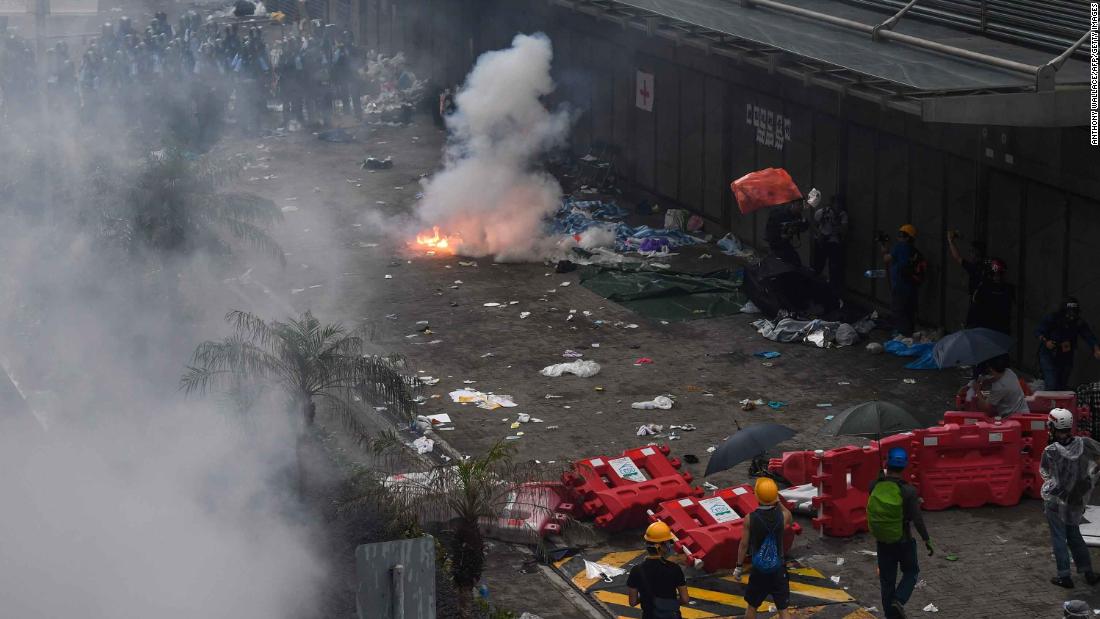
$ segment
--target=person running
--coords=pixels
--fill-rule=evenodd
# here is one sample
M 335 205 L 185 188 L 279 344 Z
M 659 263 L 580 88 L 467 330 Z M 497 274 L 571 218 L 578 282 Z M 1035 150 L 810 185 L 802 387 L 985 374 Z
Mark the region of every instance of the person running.
M 631 569 L 627 581 L 629 606 L 641 605 L 643 619 L 681 619 L 680 606 L 689 604 L 690 600 L 684 575 L 682 569 L 666 558 L 674 552 L 672 547 L 673 535 L 668 525 L 662 522 L 654 522 L 645 530 L 646 559 Z
M 914 525 L 924 542 L 930 557 L 934 551 L 920 511 L 920 500 L 916 489 L 905 481 L 903 473 L 908 465 L 908 454 L 904 448 L 896 447 L 889 450 L 886 465 L 886 473 L 871 484 L 867 507 L 867 519 L 870 531 L 876 540 L 882 604 L 887 619 L 905 619 L 904 605 L 908 602 L 918 580 L 919 570 L 916 543 L 912 536 L 910 524 Z M 900 566 L 901 580 L 896 578 Z
M 1100 443 L 1090 438 L 1073 435 L 1074 417 L 1068 409 L 1055 408 L 1048 414 L 1048 428 L 1051 434 L 1051 441 L 1043 451 L 1040 464 L 1040 474 L 1043 480 L 1041 495 L 1044 502 L 1044 511 L 1050 531 L 1057 572 L 1050 582 L 1059 587 L 1074 588 L 1070 567 L 1071 554 L 1079 574 L 1083 574 L 1089 586 L 1100 582 L 1100 575 L 1094 573 L 1088 548 L 1080 532 L 1080 526 L 1088 500 L 1094 488 L 1100 463 Z
M 784 558 L 783 542 L 785 529 L 791 524 L 792 515 L 778 499 L 778 487 L 771 478 L 761 477 L 756 480 L 755 493 L 760 506 L 753 512 L 745 517 L 743 528 L 744 533 L 738 548 L 737 563 L 733 575 L 735 580 L 740 581 L 742 576 L 742 566 L 747 556 L 751 556 L 752 566 L 744 596 L 747 603 L 745 619 L 754 619 L 757 615 L 757 609 L 770 595 L 781 619 L 789 619 L 791 615 L 788 609 L 790 592 L 789 578 Z

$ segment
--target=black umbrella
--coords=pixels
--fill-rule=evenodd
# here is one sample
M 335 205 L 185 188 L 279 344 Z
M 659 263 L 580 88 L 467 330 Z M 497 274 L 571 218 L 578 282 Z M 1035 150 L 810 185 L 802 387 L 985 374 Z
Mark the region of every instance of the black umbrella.
M 867 402 L 848 408 L 829 421 L 821 430 L 823 434 L 834 436 L 865 436 L 877 438 L 925 427 L 905 409 L 891 403 L 877 400 Z
M 975 365 L 996 357 L 1007 354 L 1013 345 L 1013 340 L 1011 336 L 995 330 L 984 328 L 974 328 L 959 331 L 948 335 L 940 339 L 933 348 L 933 358 L 941 368 L 954 367 L 960 365 Z
M 709 460 L 704 476 L 726 470 L 740 463 L 753 458 L 765 452 L 781 442 L 790 438 L 796 434 L 796 430 L 774 423 L 766 423 L 751 426 L 739 431 L 719 446 Z

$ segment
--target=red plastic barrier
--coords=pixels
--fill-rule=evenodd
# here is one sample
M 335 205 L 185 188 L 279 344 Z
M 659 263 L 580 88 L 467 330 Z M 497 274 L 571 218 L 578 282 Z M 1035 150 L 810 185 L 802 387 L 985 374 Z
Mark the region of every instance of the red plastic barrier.
M 961 425 L 952 423 L 919 431 L 911 463 L 911 475 L 922 499 L 922 508 L 928 510 L 940 510 L 951 506 L 976 507 L 989 503 L 1000 505 L 1016 505 L 1023 494 L 1022 437 L 1020 423 L 1014 421 L 991 423 L 979 421 L 973 424 Z
M 736 554 L 744 532 L 743 518 L 759 506 L 751 485 L 746 484 L 737 487 L 722 489 L 704 498 L 690 497 L 664 502 L 650 515 L 650 520 L 663 522 L 668 525 L 677 539 L 674 548 L 684 553 L 696 568 L 704 569 L 709 572 L 736 567 Z M 796 535 L 801 533 L 801 526 L 793 522 L 785 531 L 783 540 L 785 552 L 789 551 Z
M 533 482 L 522 485 L 510 495 L 507 503 L 496 518 L 483 520 L 491 537 L 517 543 L 532 543 L 547 535 L 560 533 L 573 508 L 565 499 L 566 492 L 562 485 L 557 483 Z
M 1065 408 L 1072 411 L 1076 409 L 1076 394 L 1072 391 L 1037 391 L 1031 396 L 1027 398 L 1029 409 L 1035 413 L 1047 413 L 1054 408 Z
M 1039 473 L 1039 469 L 1042 453 L 1049 442 L 1049 433 L 1046 414 L 1025 414 L 1015 415 L 1009 418 L 1020 424 L 1022 437 L 1021 460 L 1022 470 L 1022 479 L 1025 495 L 1031 498 L 1040 499 L 1040 492 L 1043 481 Z
M 789 481 L 793 485 L 799 485 L 810 483 L 811 477 L 816 471 L 817 464 L 814 458 L 814 450 L 784 452 L 780 458 L 774 458 L 769 460 L 768 468 L 770 472 L 780 475 Z
M 819 515 L 812 520 L 814 527 L 827 535 L 845 537 L 867 530 L 866 513 L 866 503 L 871 482 L 880 474 L 881 466 L 878 448 L 846 446 L 825 452 L 820 460 L 821 472 L 813 476 L 812 480 L 819 490 L 819 495 L 813 498 L 812 503 Z
M 692 474 L 676 470 L 681 466 L 679 460 L 668 458 L 668 446 L 648 446 L 624 451 L 620 456 L 612 458 L 606 457 L 587 458 L 573 463 L 573 470 L 563 474 L 562 480 L 579 504 L 579 515 L 593 518 L 597 527 L 612 530 L 643 526 L 647 521 L 646 511 L 661 502 L 689 496 L 701 496 L 704 490 L 690 485 Z

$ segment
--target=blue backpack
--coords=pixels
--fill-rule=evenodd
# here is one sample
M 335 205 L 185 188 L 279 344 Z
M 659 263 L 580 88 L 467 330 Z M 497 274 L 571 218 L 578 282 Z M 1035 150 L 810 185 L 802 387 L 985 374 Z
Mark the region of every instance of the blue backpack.
M 752 567 L 754 572 L 767 574 L 777 572 L 782 567 L 783 562 L 777 539 L 777 530 L 782 530 L 783 526 L 783 518 L 781 514 L 777 525 L 773 525 L 768 529 L 763 542 L 752 557 Z

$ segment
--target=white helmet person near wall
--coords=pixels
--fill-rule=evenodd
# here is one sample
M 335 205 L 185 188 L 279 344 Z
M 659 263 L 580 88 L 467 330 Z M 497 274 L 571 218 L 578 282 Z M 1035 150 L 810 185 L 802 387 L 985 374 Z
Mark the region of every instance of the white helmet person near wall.
M 1072 412 L 1064 408 L 1053 408 L 1048 415 L 1048 425 L 1051 430 L 1072 430 L 1074 419 Z

